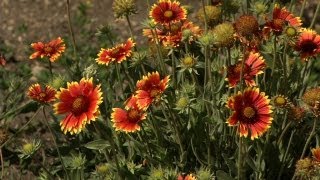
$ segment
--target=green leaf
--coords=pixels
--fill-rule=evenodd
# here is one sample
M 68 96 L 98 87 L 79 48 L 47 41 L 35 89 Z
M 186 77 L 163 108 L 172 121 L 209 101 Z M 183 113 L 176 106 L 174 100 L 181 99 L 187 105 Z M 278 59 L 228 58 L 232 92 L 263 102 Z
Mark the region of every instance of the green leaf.
M 219 170 L 216 172 L 217 180 L 235 180 L 231 177 L 225 172 L 221 170 Z
M 110 147 L 110 145 L 108 141 L 101 139 L 97 139 L 99 140 L 95 140 L 88 143 L 83 146 L 87 148 L 89 149 L 96 150 L 102 150 L 108 147 Z

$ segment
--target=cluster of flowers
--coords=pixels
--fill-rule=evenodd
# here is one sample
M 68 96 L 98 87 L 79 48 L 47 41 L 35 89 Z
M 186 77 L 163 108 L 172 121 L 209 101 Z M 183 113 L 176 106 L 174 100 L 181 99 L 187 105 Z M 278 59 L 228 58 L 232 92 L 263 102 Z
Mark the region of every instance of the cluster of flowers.
M 113 113 L 111 114 L 111 118 L 114 123 L 115 130 L 121 130 L 127 132 L 133 132 L 140 129 L 139 123 L 146 118 L 147 114 L 146 111 L 153 102 L 159 102 L 161 96 L 167 87 L 169 80 L 169 75 L 160 80 L 160 76 L 158 72 L 152 72 L 154 73 L 149 73 L 136 83 L 136 90 L 134 94 L 125 102 L 125 110 L 120 108 L 113 108 Z
M 56 114 L 67 114 L 60 124 L 61 128 L 64 133 L 68 132 L 77 134 L 83 129 L 86 124 L 90 124 L 91 121 L 94 121 L 99 114 L 99 106 L 102 102 L 102 94 L 100 85 L 93 85 L 93 78 L 84 78 L 77 82 L 67 83 L 67 88 L 62 88 L 57 92 L 55 89 L 48 85 L 44 87 L 37 83 L 33 85 L 29 88 L 28 95 L 32 99 L 41 103 L 50 103 L 56 100 L 56 99 L 61 101 L 54 104 L 54 109 Z M 111 117 L 116 130 L 122 130 L 126 132 L 133 132 L 140 129 L 139 124 L 141 120 L 145 119 L 147 114 L 146 111 L 151 104 L 160 100 L 161 95 L 168 86 L 169 76 L 167 76 L 161 80 L 158 72 L 153 72 L 139 80 L 136 85 L 136 92 L 126 101 L 125 110 L 118 108 L 114 108 Z M 120 63 L 131 55 L 131 50 L 134 46 L 133 40 L 129 39 L 126 43 L 117 45 L 115 47 L 108 49 L 102 49 L 96 60 L 98 64 L 103 64 L 107 65 L 111 62 L 115 61 Z M 38 57 L 42 58 L 46 56 L 52 59 L 53 56 L 55 61 L 64 50 L 65 46 L 62 42 L 61 38 L 56 39 L 46 44 L 41 42 L 33 43 L 32 46 L 36 52 L 31 55 L 30 59 Z M 49 49 L 50 46 L 50 53 L 45 49 Z

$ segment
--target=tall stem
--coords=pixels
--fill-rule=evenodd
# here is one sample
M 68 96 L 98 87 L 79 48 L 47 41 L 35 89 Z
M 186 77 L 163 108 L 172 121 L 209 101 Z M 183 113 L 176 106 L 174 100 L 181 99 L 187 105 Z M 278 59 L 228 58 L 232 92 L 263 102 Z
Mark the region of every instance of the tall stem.
M 74 59 L 78 58 L 77 57 L 77 53 L 76 42 L 74 33 L 71 20 L 70 5 L 70 0 L 66 0 L 67 11 L 68 19 L 68 25 L 70 36 L 71 34 L 72 42 L 73 49 Z M 80 72 L 80 65 L 78 61 L 76 64 L 77 72 Z
M 289 149 L 290 148 L 294 133 L 295 133 L 295 129 L 293 132 L 292 130 L 290 137 L 285 153 L 281 160 L 281 166 L 278 176 L 277 180 L 280 180 L 281 178 L 281 174 L 282 176 L 283 169 L 285 165 L 285 164 L 284 162 L 287 156 Z
M 315 13 L 314 12 L 314 16 L 310 25 L 309 28 L 312 28 L 314 25 L 317 18 L 319 14 L 320 5 L 320 1 L 318 1 L 318 2 Z
M 135 39 L 133 35 L 133 31 L 132 27 L 131 22 L 128 15 L 124 16 L 126 17 L 126 20 L 128 24 L 129 28 L 129 32 L 131 37 L 134 42 L 135 40 Z
M 51 78 L 52 79 L 53 78 L 52 65 L 51 61 L 49 60 L 48 59 L 49 63 L 49 70 Z
M 237 172 L 238 180 L 242 180 L 242 151 L 243 141 L 242 137 L 239 137 L 239 145 L 238 149 L 239 147 L 238 160 L 238 167 Z
M 304 9 L 306 4 L 306 0 L 304 0 L 300 11 L 299 17 L 302 17 L 303 15 Z
M 43 106 L 42 108 L 44 117 L 44 121 L 47 127 L 48 128 L 52 138 L 58 154 L 60 160 L 64 171 L 65 171 L 67 178 L 68 179 L 70 179 L 67 171 L 62 158 L 58 145 L 56 141 L 56 139 L 55 135 L 54 135 L 52 130 L 48 122 L 47 115 L 46 117 L 45 107 Z
M 301 155 L 300 158 L 301 159 L 304 157 L 306 150 L 307 149 L 310 142 L 312 138 L 315 134 L 316 127 L 317 121 L 316 117 L 314 120 L 314 123 L 312 129 L 308 138 L 305 144 Z

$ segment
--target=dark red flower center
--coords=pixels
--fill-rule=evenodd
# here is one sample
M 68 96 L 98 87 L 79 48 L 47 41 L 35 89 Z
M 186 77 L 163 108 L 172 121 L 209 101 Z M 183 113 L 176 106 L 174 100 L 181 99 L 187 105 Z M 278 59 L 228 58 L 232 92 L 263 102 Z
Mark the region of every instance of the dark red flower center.
M 317 50 L 317 45 L 311 40 L 306 40 L 302 42 L 301 45 L 301 51 L 305 53 L 313 53 L 316 48 Z
M 249 119 L 253 118 L 256 114 L 256 113 L 255 109 L 249 106 L 247 107 L 245 107 L 242 112 L 243 116 L 244 116 Z
M 140 117 L 140 112 L 138 110 L 134 109 L 130 109 L 128 112 L 129 121 L 135 123 L 139 121 Z
M 173 11 L 169 10 L 165 11 L 163 15 L 167 18 L 171 18 L 173 15 Z
M 42 92 L 38 95 L 42 98 L 43 98 L 47 95 L 43 92 Z
M 87 103 L 84 97 L 80 96 L 81 97 L 78 97 L 73 101 L 72 106 L 72 110 L 71 110 L 74 114 L 78 115 L 86 110 L 87 106 Z

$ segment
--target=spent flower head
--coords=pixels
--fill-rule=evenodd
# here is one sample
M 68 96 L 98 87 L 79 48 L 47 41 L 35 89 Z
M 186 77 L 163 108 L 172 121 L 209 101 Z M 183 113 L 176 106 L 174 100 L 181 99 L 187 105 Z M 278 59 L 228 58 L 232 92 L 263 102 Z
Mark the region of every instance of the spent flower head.
M 137 13 L 136 4 L 135 0 L 114 0 L 112 7 L 114 12 L 114 14 L 116 18 L 120 18 L 124 16 L 130 16 L 131 14 L 135 14 Z
M 214 37 L 214 42 L 217 47 L 228 47 L 232 46 L 235 39 L 234 40 L 234 35 L 235 31 L 232 24 L 230 23 L 223 23 L 214 27 L 214 29 L 212 30 Z

